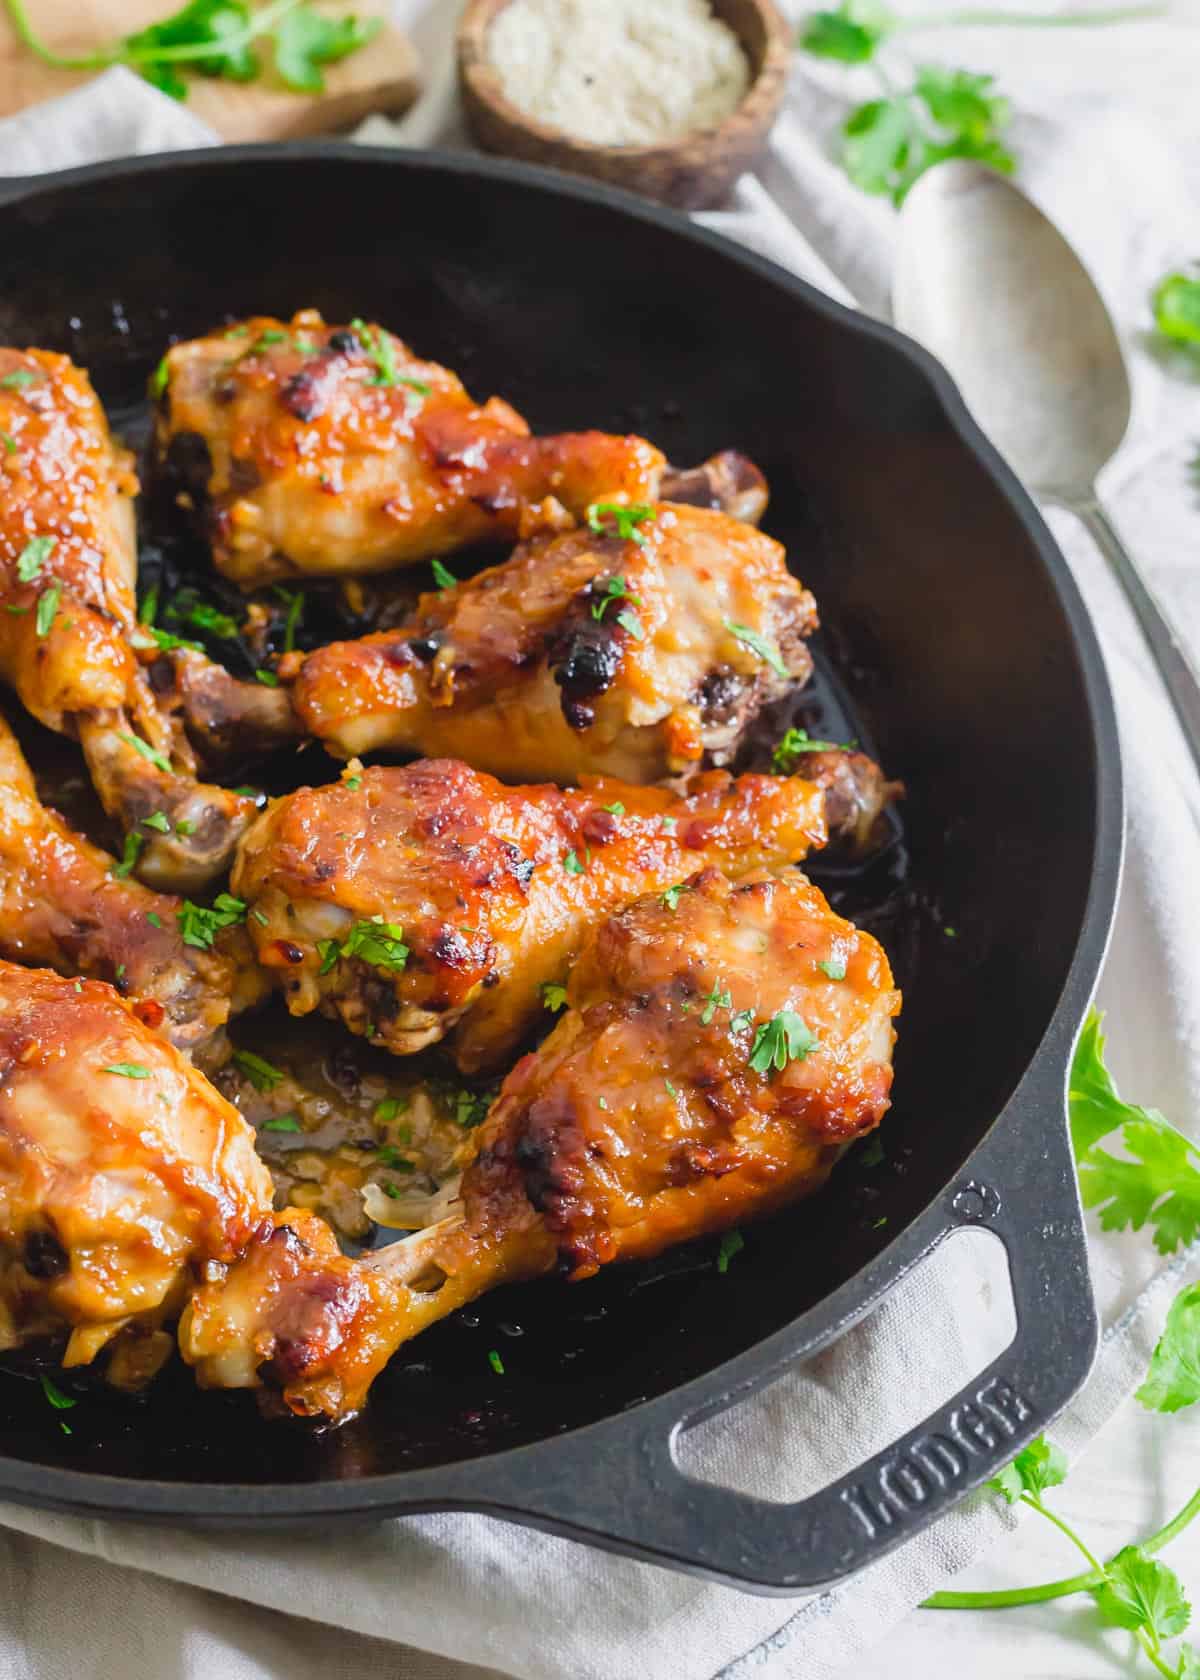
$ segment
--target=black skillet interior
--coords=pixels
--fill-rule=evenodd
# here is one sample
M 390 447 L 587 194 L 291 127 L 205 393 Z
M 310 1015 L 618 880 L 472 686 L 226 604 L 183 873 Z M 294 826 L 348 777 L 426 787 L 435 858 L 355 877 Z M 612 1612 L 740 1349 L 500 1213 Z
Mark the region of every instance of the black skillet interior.
M 248 1397 L 201 1395 L 176 1371 L 139 1402 L 89 1392 L 63 1433 L 29 1372 L 0 1379 L 0 1431 L 12 1457 L 117 1476 L 217 1483 L 305 1482 L 437 1465 L 564 1432 L 713 1370 L 846 1284 L 946 1187 L 1012 1092 L 1053 1016 L 1081 932 L 1096 842 L 1094 738 L 1075 635 L 1022 513 L 951 421 L 926 368 L 885 335 L 820 306 L 719 246 L 683 239 L 667 217 L 634 218 L 604 193 L 562 194 L 542 179 L 334 149 L 226 160 L 193 157 L 56 187 L 0 211 L 0 341 L 62 348 L 88 367 L 110 410 L 134 405 L 168 338 L 200 332 L 226 317 L 317 306 L 331 319 L 375 317 L 459 372 L 476 394 L 503 393 L 542 431 L 587 426 L 645 431 L 682 464 L 735 444 L 764 467 L 773 491 L 767 522 L 822 605 L 828 727 L 864 733 L 906 788 L 904 843 L 868 881 L 828 882 L 885 937 L 906 993 L 884 1165 L 847 1162 L 823 1197 L 748 1234 L 746 1249 L 721 1277 L 708 1248 L 571 1287 L 550 1283 L 500 1293 L 425 1336 L 383 1376 L 367 1414 L 332 1437 L 259 1421 Z M 854 696 L 854 723 L 836 718 L 838 684 Z M 488 1349 L 502 1351 L 504 1380 L 490 1370 Z

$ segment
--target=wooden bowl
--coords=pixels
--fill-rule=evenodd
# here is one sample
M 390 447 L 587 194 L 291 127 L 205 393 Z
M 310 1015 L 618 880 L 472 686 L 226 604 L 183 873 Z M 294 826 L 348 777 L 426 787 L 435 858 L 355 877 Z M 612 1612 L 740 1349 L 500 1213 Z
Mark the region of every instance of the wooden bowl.
M 564 130 L 542 123 L 507 100 L 485 47 L 491 22 L 510 0 L 469 0 L 458 29 L 458 68 L 464 109 L 473 137 L 483 149 L 607 182 L 683 210 L 710 207 L 723 201 L 737 176 L 753 164 L 766 142 L 784 93 L 791 52 L 790 30 L 772 0 L 712 0 L 712 11 L 734 31 L 749 61 L 752 82 L 739 106 L 720 124 L 659 145 L 604 146 L 573 137 Z

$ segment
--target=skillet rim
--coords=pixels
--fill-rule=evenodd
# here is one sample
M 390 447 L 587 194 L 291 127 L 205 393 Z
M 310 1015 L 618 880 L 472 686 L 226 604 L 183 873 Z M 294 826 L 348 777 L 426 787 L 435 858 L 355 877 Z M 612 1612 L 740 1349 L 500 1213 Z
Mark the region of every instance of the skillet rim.
M 1063 1125 L 1070 1055 L 1109 942 L 1123 862 L 1124 790 L 1114 703 L 1096 632 L 1068 564 L 1028 493 L 970 414 L 950 374 L 931 353 L 890 325 L 834 298 L 771 259 L 677 212 L 615 187 L 551 169 L 463 151 L 367 146 L 346 139 L 205 147 L 113 159 L 30 177 L 0 178 L 0 218 L 45 193 L 109 182 L 258 164 L 361 163 L 517 184 L 561 200 L 599 205 L 698 245 L 767 281 L 841 332 L 858 333 L 910 364 L 931 390 L 952 432 L 1008 502 L 1058 600 L 1079 669 L 1091 739 L 1096 829 L 1088 889 L 1071 962 L 1053 1012 L 1014 1089 L 964 1162 L 905 1228 L 830 1295 L 730 1359 L 655 1397 L 559 1435 L 434 1466 L 342 1479 L 257 1483 L 142 1480 L 0 1456 L 0 1493 L 29 1505 L 93 1516 L 234 1523 L 267 1531 L 311 1517 L 356 1515 L 367 1518 L 436 1510 L 476 1510 L 519 1519 L 524 1503 L 511 1490 L 539 1484 L 535 1463 L 560 1451 L 578 1453 L 626 1423 L 645 1431 L 657 1422 L 667 1434 L 743 1400 L 794 1362 L 826 1346 L 872 1309 L 953 1228 L 942 1205 L 952 1184 L 970 1177 L 972 1166 L 1031 1101 L 1041 1101 L 1047 1088 L 1061 1092 Z M 490 1476 L 496 1491 L 472 1486 Z

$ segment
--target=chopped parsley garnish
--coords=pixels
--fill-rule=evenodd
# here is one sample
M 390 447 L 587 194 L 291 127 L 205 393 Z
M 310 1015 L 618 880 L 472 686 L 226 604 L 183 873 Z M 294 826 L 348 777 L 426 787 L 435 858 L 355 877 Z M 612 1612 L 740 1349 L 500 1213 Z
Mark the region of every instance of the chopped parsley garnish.
M 667 889 L 661 896 L 661 902 L 669 910 L 673 912 L 677 909 L 681 895 L 687 890 L 687 883 L 679 883 Z
M 700 1018 L 701 1024 L 706 1026 L 711 1023 L 718 1008 L 730 1009 L 732 1005 L 732 998 L 730 990 L 715 985 L 705 1000 L 705 1007 Z
M 785 775 L 791 772 L 803 754 L 841 750 L 843 744 L 812 738 L 804 728 L 793 727 L 788 729 L 774 749 L 772 756 L 772 768 L 776 773 Z
M 744 1239 L 739 1231 L 734 1230 L 725 1233 L 722 1237 L 717 1255 L 716 1268 L 719 1274 L 727 1273 L 730 1261 L 745 1247 Z
M 384 1098 L 376 1106 L 373 1113 L 373 1119 L 382 1124 L 387 1124 L 394 1120 L 407 1106 L 406 1100 L 398 1098 Z
M 841 957 L 832 958 L 818 961 L 817 966 L 832 981 L 843 981 L 847 972 L 845 959 Z
M 665 834 L 674 835 L 677 829 L 677 819 L 673 816 L 664 816 L 661 820 L 661 832 Z
M 284 652 L 294 652 L 296 633 L 302 621 L 306 602 L 305 592 L 301 591 L 290 591 L 281 586 L 275 585 L 275 594 L 287 607 L 284 625 Z
M 443 562 L 435 557 L 431 562 L 431 570 L 435 584 L 440 592 L 452 590 L 457 587 L 458 579 Z
M 195 831 L 196 825 L 195 821 L 187 819 L 181 819 L 175 824 L 177 834 L 184 837 L 188 837 Z
M 170 833 L 170 823 L 164 812 L 160 810 L 153 813 L 142 820 L 142 827 L 164 834 Z
M 571 849 L 565 856 L 563 860 L 563 868 L 568 874 L 579 875 L 586 873 L 585 864 L 581 862 L 575 850 Z
M 606 579 L 602 587 L 601 598 L 590 607 L 592 619 L 599 621 L 603 619 L 606 610 L 614 601 L 627 600 L 633 605 L 641 606 L 641 599 L 628 590 L 626 580 L 623 576 L 616 576 Z
M 640 620 L 633 611 L 623 610 L 617 614 L 616 622 L 631 636 L 638 641 L 643 641 L 646 635 Z
M 254 673 L 256 680 L 262 685 L 272 688 L 279 688 L 279 677 L 272 671 L 265 668 L 257 668 Z
M 209 603 L 197 598 L 194 590 L 184 589 L 179 592 L 165 610 L 168 618 L 210 633 L 221 639 L 230 640 L 237 639 L 240 633 L 237 621 L 229 614 Z
M 292 1133 L 300 1133 L 303 1128 L 297 1116 L 291 1112 L 276 1116 L 262 1122 L 261 1129 L 265 1131 Z
M 62 588 L 60 582 L 54 582 L 39 598 L 36 610 L 36 633 L 40 639 L 48 635 L 57 614 Z
M 498 1376 L 505 1376 L 505 1368 L 501 1356 L 497 1350 L 493 1349 L 488 1351 L 488 1360 L 492 1369 Z
M 664 1078 L 664 1085 L 667 1092 L 673 1101 L 678 1099 L 678 1092 L 676 1088 L 669 1079 Z
M 417 1164 L 412 1160 L 404 1156 L 393 1145 L 386 1145 L 378 1151 L 378 1159 L 381 1165 L 394 1170 L 414 1172 Z
M 123 962 L 116 965 L 114 973 L 115 979 L 119 981 L 123 978 L 126 972 L 126 966 Z M 80 983 L 76 982 L 78 988 Z
M 556 1012 L 564 1007 L 567 1000 L 567 990 L 565 986 L 552 982 L 547 982 L 542 985 L 541 990 L 544 1007 L 552 1012 Z
M 739 641 L 748 647 L 780 677 L 786 679 L 790 676 L 776 643 L 751 628 L 728 619 L 723 619 L 724 628 Z
M 368 384 L 385 387 L 405 386 L 424 398 L 430 394 L 432 388 L 423 381 L 400 373 L 396 359 L 395 341 L 383 329 L 370 327 L 362 318 L 356 318 L 349 324 L 375 364 L 375 372 Z
M 358 791 L 362 783 L 362 779 L 361 775 L 356 774 L 343 777 L 343 785 L 351 791 Z
M 809 1028 L 801 1016 L 789 1010 L 779 1011 L 769 1022 L 759 1024 L 749 1060 L 751 1071 L 767 1075 L 772 1068 L 781 1071 L 792 1061 L 802 1061 L 814 1050 L 819 1048 L 819 1041 Z
M 0 379 L 0 388 L 15 389 L 23 389 L 34 383 L 42 376 L 38 373 L 27 369 L 17 369 Z
M 160 587 L 156 582 L 146 593 L 139 606 L 138 613 L 138 623 L 149 626 L 155 623 L 159 603 Z
M 151 911 L 146 913 L 146 919 L 148 923 L 157 928 L 161 929 L 163 924 L 159 915 L 155 912 Z
M 101 1071 L 136 1080 L 143 1080 L 151 1077 L 151 1070 L 142 1064 L 134 1063 L 114 1063 L 104 1067 Z
M 754 1011 L 747 1009 L 731 1015 L 730 1024 L 732 1030 L 739 1033 L 749 1029 L 754 1023 Z
M 956 939 L 958 936 L 957 929 L 952 926 L 943 926 L 943 937 L 950 939 Z
M 17 575 L 20 582 L 27 583 L 36 580 L 40 575 L 42 566 L 57 544 L 57 539 L 48 535 L 31 539 L 24 547 L 18 557 L 17 566 Z
M 212 948 L 218 932 L 244 920 L 247 908 L 246 903 L 223 891 L 216 898 L 212 907 L 200 906 L 186 899 L 176 916 L 181 937 L 185 944 L 195 948 L 207 950 Z
M 233 1063 L 247 1076 L 256 1091 L 267 1094 L 283 1081 L 284 1072 L 253 1052 L 245 1050 L 236 1050 L 232 1056 Z
M 11 455 L 17 453 L 18 447 L 16 440 L 8 432 L 0 431 L 0 443 L 2 443 L 6 453 Z
M 149 393 L 156 399 L 161 397 L 165 391 L 168 381 L 169 374 L 167 357 L 165 354 L 159 362 L 149 380 Z
M 1168 274 L 1156 286 L 1152 299 L 1154 318 L 1159 332 L 1175 343 L 1200 345 L 1200 273 L 1177 271 Z
M 598 1096 L 597 1101 L 598 1107 L 602 1110 L 607 1112 L 609 1107 L 607 1100 L 602 1096 Z
M 655 519 L 655 510 L 652 506 L 636 505 L 629 506 L 615 503 L 593 503 L 588 507 L 586 515 L 589 527 L 593 532 L 605 536 L 615 535 L 622 540 L 632 540 L 644 546 L 648 538 L 639 530 L 640 524 Z
M 40 1377 L 40 1383 L 45 1397 L 50 1404 L 57 1409 L 71 1409 L 78 1403 L 76 1398 L 66 1394 L 48 1377 L 42 1373 Z
M 605 812 L 617 816 L 623 816 L 626 812 L 626 808 L 622 802 L 615 801 L 602 807 Z
M 321 958 L 320 975 L 328 974 L 340 958 L 348 959 L 356 957 L 376 968 L 400 972 L 404 969 L 411 949 L 403 943 L 403 931 L 400 926 L 385 922 L 381 914 L 370 919 L 356 922 L 343 942 L 328 938 L 317 942 L 316 949 Z
M 140 833 L 130 832 L 124 838 L 121 861 L 113 866 L 111 873 L 115 878 L 123 879 L 129 876 L 136 865 L 145 839 Z
M 156 768 L 165 774 L 172 774 L 171 765 L 165 755 L 138 737 L 126 733 L 118 732 L 118 738 L 136 751 Z
M 454 1120 L 461 1128 L 470 1129 L 480 1124 L 485 1118 L 495 1097 L 496 1086 L 483 1092 L 476 1092 L 463 1088 L 456 1093 L 454 1103 Z
M 143 647 L 154 645 L 162 652 L 168 652 L 177 649 L 186 649 L 199 652 L 204 652 L 202 644 L 194 640 L 184 638 L 151 625 L 148 629 L 149 641 L 136 641 L 135 645 Z

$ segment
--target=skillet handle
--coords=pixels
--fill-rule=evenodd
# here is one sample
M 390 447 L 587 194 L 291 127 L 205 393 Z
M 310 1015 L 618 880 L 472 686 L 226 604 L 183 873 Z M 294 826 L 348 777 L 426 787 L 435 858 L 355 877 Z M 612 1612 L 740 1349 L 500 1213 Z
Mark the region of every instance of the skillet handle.
M 931 1247 L 954 1230 L 968 1225 L 993 1230 L 1006 1246 L 1017 1322 L 1013 1342 L 990 1366 L 920 1424 L 832 1485 L 797 1503 L 775 1503 L 684 1477 L 674 1460 L 673 1442 L 691 1423 L 744 1397 L 748 1388 L 681 1419 L 668 1396 L 618 1420 L 564 1439 L 533 1486 L 522 1476 L 500 1494 L 509 1516 L 631 1555 L 766 1593 L 801 1593 L 864 1567 L 919 1531 L 999 1469 L 1051 1422 L 1082 1385 L 1095 1355 L 1098 1333 L 1078 1191 L 1062 1111 L 1061 1063 L 1056 1085 L 1036 1104 L 1020 1093 L 935 1211 Z

